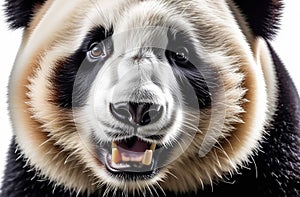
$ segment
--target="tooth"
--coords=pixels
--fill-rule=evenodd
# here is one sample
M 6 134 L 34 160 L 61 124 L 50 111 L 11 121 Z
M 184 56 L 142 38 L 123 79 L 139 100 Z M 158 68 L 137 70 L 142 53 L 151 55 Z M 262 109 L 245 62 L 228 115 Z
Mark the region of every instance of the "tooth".
M 141 155 L 137 161 L 138 162 L 142 162 L 144 157 L 144 155 Z
M 117 164 L 118 163 L 121 161 L 121 157 L 118 149 L 117 148 L 113 148 L 112 151 L 112 162 Z
M 117 148 L 117 145 L 115 141 L 113 141 L 112 144 L 112 148 Z
M 154 143 L 152 143 L 150 149 L 151 150 L 154 152 L 156 148 L 156 144 Z
M 131 158 L 130 156 L 130 161 L 135 162 L 136 162 L 137 157 L 136 156 L 132 156 Z
M 142 163 L 145 165 L 150 165 L 152 161 L 153 153 L 153 151 L 151 150 L 146 150 L 144 154 L 144 157 Z
M 128 162 L 132 159 L 131 158 L 124 155 L 122 155 L 122 161 L 127 162 Z
M 132 156 L 131 161 L 136 162 L 142 162 L 144 156 L 142 155 L 140 156 L 133 157 Z

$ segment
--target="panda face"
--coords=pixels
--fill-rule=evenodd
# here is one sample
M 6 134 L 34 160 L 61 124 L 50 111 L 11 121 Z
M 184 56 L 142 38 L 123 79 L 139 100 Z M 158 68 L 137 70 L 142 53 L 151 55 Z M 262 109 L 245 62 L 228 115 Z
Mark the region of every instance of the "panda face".
M 19 144 L 32 165 L 40 169 L 42 174 L 69 187 L 81 190 L 96 191 L 103 183 L 109 189 L 120 189 L 131 192 L 157 186 L 167 190 L 184 191 L 195 189 L 197 185 L 210 183 L 213 178 L 236 168 L 252 152 L 260 133 L 233 132 L 242 127 L 242 116 L 246 107 L 254 107 L 244 102 L 259 91 L 256 79 L 244 80 L 250 75 L 263 76 L 254 67 L 256 66 L 246 39 L 239 28 L 226 3 L 202 1 L 125 1 L 78 1 L 71 3 L 47 2 L 37 14 L 24 35 L 24 41 L 14 68 L 10 87 L 11 108 L 19 108 L 18 112 L 12 112 L 13 121 L 26 128 L 24 132 L 17 126 L 16 131 Z M 242 144 L 249 148 L 239 149 Z M 189 169 L 181 171 L 187 164 Z M 21 87 L 17 81 L 25 85 Z
M 178 141 L 178 137 L 190 145 L 192 137 L 198 132 L 202 132 L 198 129 L 200 109 L 205 110 L 209 108 L 211 103 L 209 90 L 204 77 L 200 69 L 208 70 L 195 49 L 189 35 L 181 32 L 177 29 L 169 29 L 157 26 L 135 29 L 119 34 L 110 33 L 111 37 L 92 45 L 85 52 L 85 60 L 78 62 L 75 81 L 70 83 L 72 92 L 67 99 L 56 97 L 62 106 L 69 106 L 68 102 L 72 99 L 72 106 L 79 130 L 94 140 L 85 139 L 94 145 L 93 150 L 100 162 L 104 164 L 109 174 L 115 176 L 120 180 L 127 179 L 131 180 L 148 179 L 157 173 L 159 169 L 175 159 L 172 153 L 181 154 L 188 146 Z M 65 68 L 62 73 L 54 73 L 61 79 L 70 72 Z M 55 88 L 63 94 L 65 89 L 60 86 Z M 76 53 L 72 58 L 76 59 L 80 55 Z M 75 61 L 67 60 L 67 67 L 71 68 L 68 63 Z M 125 43 L 121 46 L 113 43 Z M 92 40 L 85 43 L 94 43 Z M 83 94 L 81 90 L 87 90 Z
M 59 66 L 54 74 L 54 91 L 56 96 L 53 102 L 64 109 L 70 109 L 73 114 L 78 133 L 83 136 L 82 143 L 88 147 L 91 154 L 105 167 L 103 173 L 120 181 L 144 181 L 154 177 L 166 166 L 178 158 L 192 141 L 195 134 L 203 132 L 198 128 L 200 111 L 208 110 L 211 105 L 211 94 L 206 81 L 214 82 L 207 77 L 214 73 L 202 59 L 191 35 L 172 21 L 168 21 L 159 15 L 156 17 L 166 21 L 161 24 L 154 20 L 150 27 L 135 28 L 121 27 L 128 30 L 120 33 L 113 27 L 106 29 L 102 27 L 93 27 L 87 34 L 80 47 L 70 56 L 66 60 L 59 62 Z M 148 19 L 141 14 L 141 19 L 143 23 Z M 65 83 L 61 83 L 66 79 L 72 79 Z

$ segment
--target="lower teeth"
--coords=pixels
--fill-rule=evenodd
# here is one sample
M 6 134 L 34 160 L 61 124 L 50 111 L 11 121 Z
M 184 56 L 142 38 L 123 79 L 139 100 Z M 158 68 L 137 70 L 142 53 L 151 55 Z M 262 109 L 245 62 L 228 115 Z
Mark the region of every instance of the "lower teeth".
M 120 163 L 121 161 L 128 162 L 130 161 L 139 163 L 140 162 L 145 165 L 149 165 L 152 163 L 153 153 L 156 147 L 156 145 L 154 144 L 151 145 L 150 149 L 151 150 L 147 149 L 142 156 L 134 157 L 126 156 L 121 154 L 117 147 L 116 143 L 113 142 L 112 147 L 112 162 L 116 164 Z
M 118 163 L 122 160 L 121 156 L 118 149 L 117 148 L 113 148 L 112 151 L 112 162 L 117 164 Z
M 144 157 L 142 163 L 145 165 L 150 165 L 152 161 L 153 153 L 153 151 L 151 150 L 146 150 L 145 154 L 144 152 Z

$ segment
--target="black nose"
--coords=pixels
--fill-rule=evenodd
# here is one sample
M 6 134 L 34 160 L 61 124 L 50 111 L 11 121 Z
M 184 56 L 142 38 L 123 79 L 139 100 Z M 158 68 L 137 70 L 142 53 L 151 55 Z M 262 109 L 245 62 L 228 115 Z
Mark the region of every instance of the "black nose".
M 148 124 L 157 122 L 161 117 L 163 113 L 163 107 L 160 105 L 155 104 L 151 103 L 143 103 L 123 102 L 119 102 L 121 103 L 110 104 L 111 113 L 115 118 L 124 123 L 129 124 L 136 126 L 143 126 L 148 125 Z

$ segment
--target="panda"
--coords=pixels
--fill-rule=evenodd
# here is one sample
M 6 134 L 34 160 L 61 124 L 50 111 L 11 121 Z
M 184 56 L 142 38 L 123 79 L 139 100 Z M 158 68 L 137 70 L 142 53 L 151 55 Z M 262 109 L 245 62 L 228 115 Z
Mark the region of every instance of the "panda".
M 52 197 L 137 196 L 236 196 L 240 195 L 261 196 L 300 196 L 300 100 L 295 87 L 284 66 L 269 42 L 276 35 L 283 6 L 282 0 L 187 0 L 183 1 L 165 0 L 74 0 L 70 1 L 50 0 L 6 0 L 5 8 L 8 22 L 12 29 L 23 28 L 23 39 L 11 73 L 8 91 L 9 110 L 14 132 L 7 159 L 7 164 L 1 190 L 1 197 L 30 197 L 39 196 Z

